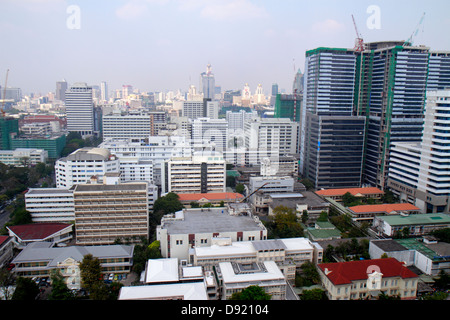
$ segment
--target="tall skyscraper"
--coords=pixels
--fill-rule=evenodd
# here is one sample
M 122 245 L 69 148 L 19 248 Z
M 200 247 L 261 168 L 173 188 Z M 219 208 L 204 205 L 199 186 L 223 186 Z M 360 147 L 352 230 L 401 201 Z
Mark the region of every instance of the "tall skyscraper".
M 416 142 L 421 141 L 424 110 L 427 89 L 440 89 L 450 85 L 450 77 L 447 71 L 450 64 L 449 53 L 430 52 L 429 48 L 424 46 L 412 46 L 396 41 L 367 43 L 365 51 L 357 54 L 355 90 L 355 109 L 358 114 L 366 117 L 366 140 L 363 182 L 384 189 L 387 185 L 390 147 L 392 143 L 405 141 Z
M 293 84 L 293 88 L 292 92 L 293 94 L 295 93 L 299 94 L 303 92 L 304 88 L 304 74 L 302 74 L 300 70 L 299 68 L 295 76 Z
M 211 70 L 211 66 L 209 63 L 207 66 L 206 72 L 201 73 L 201 84 L 202 92 L 204 96 L 204 98 L 214 100 L 215 98 L 215 80 L 214 75 Z
M 65 101 L 65 93 L 67 89 L 68 86 L 66 80 L 62 80 L 64 81 L 57 81 L 56 84 L 56 88 L 55 97 L 56 99 L 61 101 Z
M 67 129 L 70 133 L 72 131 L 80 133 L 83 136 L 90 136 L 94 134 L 94 105 L 92 95 L 92 88 L 85 83 L 74 83 L 66 92 L 66 105 L 67 125 Z
M 359 187 L 361 183 L 364 137 L 365 118 L 354 116 L 353 107 L 356 57 L 353 50 L 326 48 L 318 48 L 306 52 L 302 114 L 300 119 L 301 127 L 300 172 L 314 183 L 316 188 L 336 188 Z
M 108 93 L 108 87 L 106 82 L 104 80 L 100 85 L 100 97 L 102 102 L 107 102 L 109 100 Z

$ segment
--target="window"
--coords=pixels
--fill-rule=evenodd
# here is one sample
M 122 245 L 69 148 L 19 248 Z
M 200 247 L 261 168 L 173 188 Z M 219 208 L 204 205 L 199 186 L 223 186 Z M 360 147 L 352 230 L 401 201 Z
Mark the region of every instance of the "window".
M 176 245 L 182 245 L 183 244 L 183 240 L 176 240 Z

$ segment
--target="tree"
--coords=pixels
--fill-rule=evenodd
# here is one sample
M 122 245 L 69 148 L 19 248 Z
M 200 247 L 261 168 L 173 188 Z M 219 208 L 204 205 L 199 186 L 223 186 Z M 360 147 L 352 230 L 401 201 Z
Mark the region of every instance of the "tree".
M 13 285 L 14 279 L 14 275 L 10 271 L 5 268 L 1 268 L 0 271 L 0 291 L 2 294 L 4 298 L 4 300 L 9 300 L 11 299 L 11 295 L 9 289 L 10 286 Z
M 307 210 L 303 210 L 301 218 L 302 223 L 306 223 L 309 217 L 308 215 L 308 211 Z
M 174 213 L 182 209 L 184 207 L 181 203 L 177 194 L 172 192 L 170 192 L 163 196 L 161 197 L 156 200 L 153 207 L 154 217 L 156 220 L 157 224 L 159 224 L 163 216 L 170 213 Z
M 278 206 L 273 209 L 274 216 L 269 217 L 268 221 L 265 222 L 265 224 L 268 229 L 269 233 L 269 237 L 274 238 L 285 238 L 302 237 L 304 236 L 303 229 L 298 219 L 296 214 L 292 209 L 285 206 Z
M 327 222 L 328 220 L 328 213 L 326 211 L 322 211 L 320 214 L 319 218 L 316 220 L 319 222 Z
M 434 236 L 440 241 L 448 243 L 450 243 L 450 228 L 445 228 L 437 230 L 436 230 L 430 233 Z
M 237 193 L 244 194 L 245 190 L 245 186 L 243 184 L 239 183 L 240 184 L 237 184 L 235 189 Z
M 19 277 L 16 281 L 16 288 L 12 296 L 12 300 L 21 300 L 34 301 L 39 293 L 39 289 L 38 286 L 32 279 L 23 277 Z
M 19 225 L 32 223 L 32 218 L 30 212 L 23 207 L 19 207 L 14 210 L 13 215 L 12 223 L 15 225 Z
M 94 257 L 91 253 L 84 256 L 82 261 L 79 266 L 80 268 L 82 285 L 88 292 L 93 293 L 100 288 L 100 284 L 103 284 L 102 279 L 101 270 L 101 266 L 98 258 Z
M 312 181 L 306 178 L 305 178 L 301 180 L 300 179 L 300 183 L 302 183 L 308 191 L 310 190 L 314 190 L 314 185 Z
M 356 205 L 360 204 L 360 202 L 358 198 L 354 196 L 349 192 L 348 192 L 343 195 L 342 200 L 345 207 L 353 206 Z
M 319 288 L 314 288 L 316 289 L 306 290 L 303 291 L 301 296 L 301 300 L 328 300 L 325 291 Z
M 271 295 L 266 293 L 262 287 L 255 285 L 253 285 L 246 288 L 240 292 L 233 293 L 229 300 L 269 300 L 271 299 Z
M 50 300 L 71 300 L 75 299 L 75 297 L 71 290 L 68 288 L 66 282 L 59 269 L 56 269 L 51 272 L 51 276 L 50 276 L 52 284 L 52 289 L 50 294 L 48 298 Z

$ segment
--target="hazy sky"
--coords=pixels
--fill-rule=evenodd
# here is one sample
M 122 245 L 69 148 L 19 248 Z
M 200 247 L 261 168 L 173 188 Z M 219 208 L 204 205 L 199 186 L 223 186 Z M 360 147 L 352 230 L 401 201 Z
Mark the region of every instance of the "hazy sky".
M 366 42 L 386 40 L 405 40 L 416 30 L 423 13 L 427 13 L 413 43 L 426 45 L 433 50 L 450 50 L 450 0 L 369 1 L 339 0 L 146 0 L 0 0 L 0 85 L 4 85 L 6 70 L 10 68 L 8 86 L 22 88 L 23 93 L 38 92 L 44 94 L 55 90 L 56 81 L 66 79 L 68 83 L 85 82 L 91 85 L 99 85 L 101 81 L 107 81 L 110 91 L 127 83 L 143 91 L 187 90 L 190 84 L 199 85 L 199 74 L 206 69 L 206 64 L 211 63 L 217 84 L 224 90 L 241 89 L 248 82 L 253 93 L 260 82 L 266 93 L 270 92 L 272 83 L 278 83 L 280 88 L 291 92 L 295 69 L 304 69 L 304 51 L 322 46 L 350 48 L 354 47 L 355 33 L 351 16 L 354 15 L 359 31 Z M 74 5 L 79 9 L 79 15 L 67 9 Z M 379 9 L 379 15 L 374 11 L 367 12 L 371 5 Z

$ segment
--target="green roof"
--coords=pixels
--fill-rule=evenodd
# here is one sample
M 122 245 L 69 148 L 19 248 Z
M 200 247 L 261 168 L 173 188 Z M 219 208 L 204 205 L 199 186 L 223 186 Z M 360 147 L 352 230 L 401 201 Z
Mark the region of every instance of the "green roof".
M 434 259 L 432 258 L 436 257 L 440 255 L 434 251 L 426 246 L 421 242 L 420 242 L 416 239 L 410 238 L 412 239 L 400 239 L 394 240 L 405 247 L 410 250 L 415 250 L 423 254 L 429 258 Z
M 392 226 L 411 225 L 418 225 L 441 224 L 450 224 L 450 214 L 410 214 L 412 215 L 405 216 L 401 215 L 381 216 L 378 218 L 382 219 Z
M 341 238 L 341 232 L 337 229 L 307 229 L 307 232 L 311 235 L 313 239 L 311 240 L 316 240 L 334 238 L 334 239 L 339 238 L 337 239 Z
M 234 170 L 227 170 L 226 173 L 227 176 L 238 177 L 241 175 L 238 171 Z

